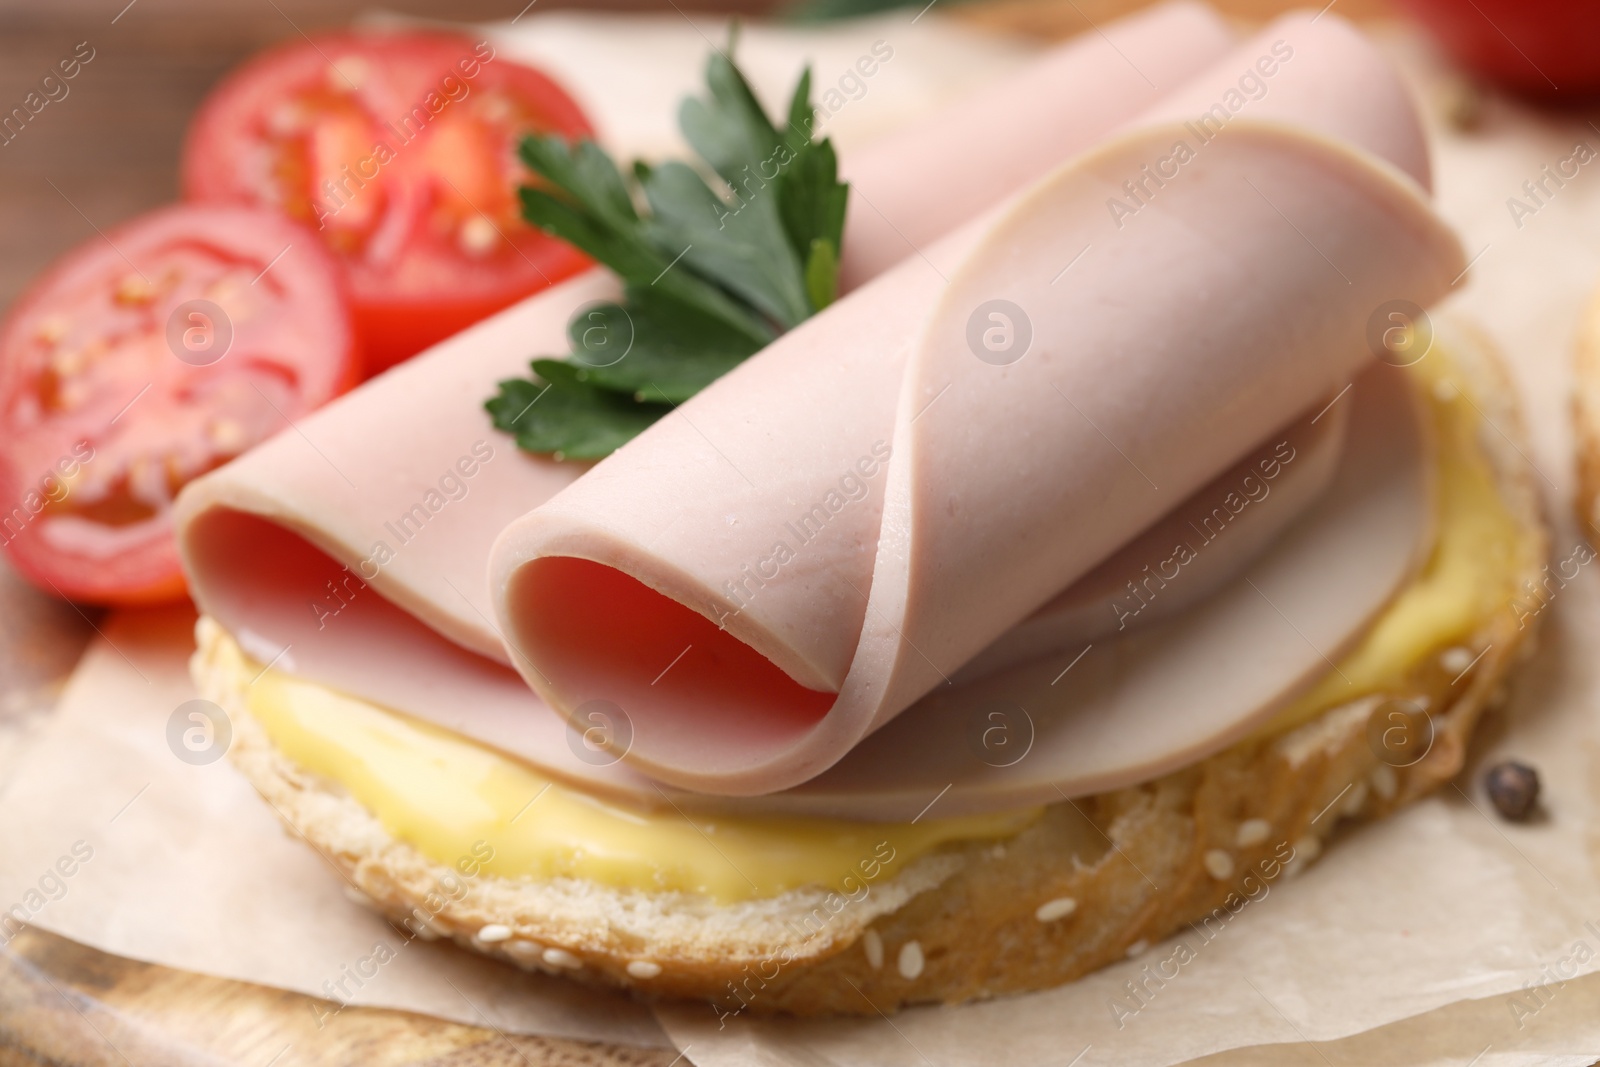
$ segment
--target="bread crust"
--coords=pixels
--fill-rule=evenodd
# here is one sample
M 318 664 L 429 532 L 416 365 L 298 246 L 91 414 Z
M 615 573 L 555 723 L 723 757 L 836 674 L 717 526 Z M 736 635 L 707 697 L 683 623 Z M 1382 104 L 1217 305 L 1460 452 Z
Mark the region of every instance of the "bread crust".
M 1573 418 L 1578 485 L 1575 503 L 1575 512 L 1582 528 L 1592 541 L 1600 536 L 1600 289 L 1596 289 L 1586 308 L 1579 326 L 1574 356 Z
M 1342 705 L 1277 735 L 1250 738 L 1187 768 L 1140 785 L 1049 806 L 1040 820 L 1010 841 L 949 847 L 873 883 L 856 900 L 818 889 L 794 891 L 772 899 L 721 906 L 686 894 L 622 890 L 568 878 L 537 882 L 462 875 L 389 835 L 370 812 L 335 786 L 304 772 L 273 746 L 234 686 L 207 658 L 204 632 L 194 671 L 203 691 L 234 718 L 233 761 L 291 828 L 332 862 L 362 901 L 418 937 L 449 937 L 464 947 L 517 965 L 649 997 L 710 1000 L 718 1013 L 875 1014 L 918 1002 L 958 1002 L 1055 986 L 1129 956 L 1188 924 L 1207 941 L 1255 896 L 1312 863 L 1337 825 L 1385 816 L 1457 775 L 1482 712 L 1497 702 L 1538 621 L 1507 611 L 1494 613 L 1461 647 L 1484 650 L 1431 711 L 1433 746 L 1408 768 L 1382 763 L 1366 739 L 1377 696 Z M 1514 587 L 1539 579 L 1549 549 L 1539 494 L 1521 447 L 1526 436 L 1510 383 L 1486 337 L 1466 323 L 1450 325 L 1453 376 L 1485 414 L 1477 436 L 1505 503 L 1523 530 Z M 1579 398 L 1585 453 L 1584 507 L 1592 517 L 1600 478 L 1600 342 L 1591 328 L 1579 364 L 1592 372 Z

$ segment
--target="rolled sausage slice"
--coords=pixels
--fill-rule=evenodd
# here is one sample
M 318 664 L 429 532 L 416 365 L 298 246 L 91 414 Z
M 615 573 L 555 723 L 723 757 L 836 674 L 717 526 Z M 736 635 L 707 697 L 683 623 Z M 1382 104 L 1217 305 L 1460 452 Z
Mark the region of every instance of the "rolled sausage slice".
M 1373 357 L 1365 336 L 1373 312 L 1396 299 L 1427 307 L 1465 268 L 1459 243 L 1428 206 L 1420 125 L 1394 73 L 1361 37 L 1332 17 L 1280 19 L 1200 79 L 1197 98 L 1261 73 L 1260 56 L 1279 57 L 1264 94 L 1217 92 L 1227 120 L 1205 127 L 1158 112 L 788 334 L 502 533 L 490 559 L 496 614 L 524 678 L 561 714 L 603 699 L 633 721 L 632 765 L 677 787 L 733 796 L 769 793 L 808 781 L 960 670 L 963 665 L 1274 432 L 1335 393 Z
M 866 151 L 841 156 L 841 172 L 852 188 L 844 240 L 843 287 L 851 290 L 912 255 L 1060 164 L 1069 153 L 1085 148 L 1159 100 L 1178 92 L 1236 45 L 1233 35 L 1212 7 L 1189 0 L 1175 0 L 1091 30 L 1054 49 L 1012 77 L 978 91 L 933 116 L 892 133 Z
M 500 379 L 526 373 L 529 357 L 565 351 L 567 322 L 587 303 L 617 298 L 617 285 L 598 269 L 536 295 L 381 376 L 187 487 L 178 503 L 178 535 L 194 600 L 257 659 L 485 740 L 571 777 L 655 797 L 656 793 L 625 768 L 583 763 L 562 742 L 563 729 L 514 673 L 494 615 L 486 572 L 491 544 L 504 527 L 581 476 L 588 467 L 523 454 L 490 426 L 481 405 Z M 1085 148 L 1223 55 L 1235 40 L 1224 21 L 1203 4 L 1167 3 L 1067 42 L 973 100 L 931 115 L 883 142 L 843 154 L 844 173 L 877 208 L 853 207 L 843 266 L 847 279 L 864 280 Z M 993 139 L 997 122 L 1013 122 L 1028 135 Z

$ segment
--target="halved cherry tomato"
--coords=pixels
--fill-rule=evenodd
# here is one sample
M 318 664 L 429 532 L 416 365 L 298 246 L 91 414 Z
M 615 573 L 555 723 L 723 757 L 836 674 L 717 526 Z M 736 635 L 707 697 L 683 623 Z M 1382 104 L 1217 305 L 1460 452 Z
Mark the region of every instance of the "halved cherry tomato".
M 359 361 L 338 267 L 311 231 L 268 210 L 226 205 L 180 205 L 142 216 L 72 250 L 19 298 L 0 330 L 0 537 L 15 568 L 42 588 L 70 598 L 100 603 L 146 603 L 179 598 L 185 591 L 169 514 L 179 487 L 279 431 L 355 383 Z
M 534 131 L 591 137 L 591 125 L 570 97 L 544 74 L 498 55 L 489 43 L 444 33 L 343 33 L 289 43 L 251 61 L 221 84 L 205 103 L 189 131 L 182 168 L 184 194 L 194 200 L 243 202 L 270 206 L 317 229 L 343 265 L 369 374 L 393 364 L 527 295 L 587 267 L 582 254 L 521 221 L 516 187 L 528 178 L 515 153 L 521 136 Z

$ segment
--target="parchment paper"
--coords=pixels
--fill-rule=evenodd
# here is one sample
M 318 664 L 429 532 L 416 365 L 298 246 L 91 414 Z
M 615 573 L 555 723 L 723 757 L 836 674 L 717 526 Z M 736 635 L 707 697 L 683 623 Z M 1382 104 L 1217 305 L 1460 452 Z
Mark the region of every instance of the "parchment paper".
M 344 896 L 344 882 L 320 856 L 285 831 L 277 817 L 224 758 L 198 765 L 178 758 L 168 743 L 168 720 L 194 693 L 186 669 L 195 616 L 187 608 L 114 615 L 75 672 L 50 727 L 27 753 L 0 802 L 6 847 L 0 851 L 0 900 L 32 924 L 111 953 L 224 977 L 298 990 L 339 1003 L 380 1005 L 520 1031 L 651 1046 L 663 1040 L 648 1011 L 623 998 L 594 993 L 566 982 L 482 962 L 450 946 L 406 939 L 386 922 Z
M 1600 678 L 1600 594 L 1590 573 L 1556 592 L 1542 613 L 1542 646 L 1520 675 L 1501 731 L 1486 730 L 1473 763 L 1457 782 L 1390 820 L 1339 836 L 1319 862 L 1249 906 L 1213 942 L 1185 935 L 1196 956 L 1120 1021 L 1113 1003 L 1133 1007 L 1124 984 L 1175 952 L 1176 940 L 1056 991 L 962 1007 L 916 1009 L 885 1019 L 837 1022 L 730 1020 L 723 1030 L 711 1010 L 685 1005 L 657 1012 L 670 1034 L 703 1067 L 757 1062 L 772 1065 L 1053 1065 L 1159 1067 L 1204 1057 L 1207 1064 L 1592 1064 L 1600 1055 Z M 1583 537 L 1570 513 L 1574 484 L 1569 416 L 1570 360 L 1577 318 L 1600 273 L 1600 162 L 1591 163 L 1516 225 L 1507 198 L 1536 206 L 1521 185 L 1572 155 L 1576 141 L 1600 152 L 1600 132 L 1581 114 L 1551 117 L 1493 97 L 1473 134 L 1445 128 L 1439 120 L 1450 83 L 1438 60 L 1413 34 L 1391 31 L 1384 39 L 1411 72 L 1434 125 L 1438 199 L 1477 262 L 1449 307 L 1484 324 L 1509 357 L 1531 423 L 1531 449 L 1554 522 L 1554 557 L 1567 559 Z M 1499 820 L 1481 791 L 1477 772 L 1506 756 L 1536 764 L 1544 783 L 1548 818 L 1522 826 Z

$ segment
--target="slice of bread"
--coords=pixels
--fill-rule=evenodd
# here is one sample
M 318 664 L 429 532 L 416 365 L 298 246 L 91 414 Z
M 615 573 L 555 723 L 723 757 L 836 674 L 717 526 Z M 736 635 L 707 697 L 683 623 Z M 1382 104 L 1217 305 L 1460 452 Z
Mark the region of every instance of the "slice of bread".
M 1440 697 L 1431 709 L 1433 743 L 1419 761 L 1399 768 L 1381 760 L 1367 738 L 1379 697 L 1338 706 L 1290 729 L 1241 742 L 1184 770 L 1135 787 L 1051 805 L 1039 821 L 1008 842 L 949 847 L 874 881 L 853 899 L 818 888 L 727 906 L 687 894 L 627 890 L 571 879 L 539 881 L 464 876 L 389 835 L 374 816 L 335 785 L 307 774 L 277 750 L 247 710 L 238 683 L 207 658 L 205 632 L 194 670 L 203 692 L 234 718 L 233 761 L 296 833 L 330 859 L 364 901 L 417 937 L 450 937 L 466 948 L 516 964 L 646 996 L 709 999 L 719 1012 L 873 1014 L 916 1002 L 964 1000 L 1052 987 L 1132 954 L 1190 923 L 1201 936 L 1228 923 L 1248 899 L 1312 862 L 1339 823 L 1382 817 L 1458 774 L 1480 713 L 1503 697 L 1507 676 L 1533 629 L 1509 609 L 1484 620 L 1476 633 L 1417 668 L 1435 679 Z M 1458 327 L 1450 345 L 1451 377 L 1485 415 L 1476 439 L 1523 534 L 1510 579 L 1517 590 L 1538 579 L 1547 555 L 1547 536 L 1533 479 L 1518 445 L 1524 434 L 1510 385 L 1489 344 L 1473 330 Z M 1600 430 L 1591 430 L 1590 472 L 1600 470 Z M 1460 661 L 1485 649 L 1464 671 Z

